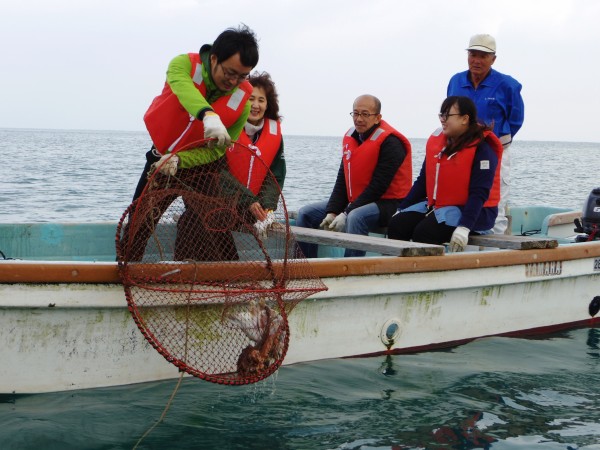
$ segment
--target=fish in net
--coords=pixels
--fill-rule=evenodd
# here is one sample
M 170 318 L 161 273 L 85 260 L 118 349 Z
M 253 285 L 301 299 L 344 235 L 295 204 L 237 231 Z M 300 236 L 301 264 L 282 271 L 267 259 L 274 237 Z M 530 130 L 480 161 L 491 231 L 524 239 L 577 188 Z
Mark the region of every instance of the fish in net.
M 301 300 L 327 288 L 315 274 L 299 249 L 290 229 L 287 210 L 278 182 L 253 149 L 235 142 L 228 151 L 233 154 L 190 169 L 180 169 L 173 175 L 165 175 L 155 169 L 149 174 L 147 186 L 139 198 L 126 209 L 117 227 L 116 244 L 118 266 L 129 309 L 137 326 L 148 341 L 163 357 L 183 371 L 202 379 L 216 383 L 234 385 L 253 383 L 268 377 L 280 367 L 288 349 L 290 334 L 288 315 Z M 226 163 L 237 153 L 252 158 L 252 166 L 261 165 L 264 179 L 259 192 L 249 190 L 248 175 L 238 166 Z M 273 203 L 265 219 L 257 222 L 248 207 L 257 200 L 261 203 Z

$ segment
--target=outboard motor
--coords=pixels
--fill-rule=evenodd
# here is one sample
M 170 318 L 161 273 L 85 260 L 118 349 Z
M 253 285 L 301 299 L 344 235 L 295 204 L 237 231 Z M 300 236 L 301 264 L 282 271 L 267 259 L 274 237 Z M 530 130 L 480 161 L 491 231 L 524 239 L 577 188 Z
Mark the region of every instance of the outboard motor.
M 585 234 L 585 236 L 578 236 L 577 239 L 578 242 L 600 239 L 600 187 L 593 189 L 584 205 L 583 205 L 581 221 L 575 218 L 575 223 L 576 227 L 574 231 Z

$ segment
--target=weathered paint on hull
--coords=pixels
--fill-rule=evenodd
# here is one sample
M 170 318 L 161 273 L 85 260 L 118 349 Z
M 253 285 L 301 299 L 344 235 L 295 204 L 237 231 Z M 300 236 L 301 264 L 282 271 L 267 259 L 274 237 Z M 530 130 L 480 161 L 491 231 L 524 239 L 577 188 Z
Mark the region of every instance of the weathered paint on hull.
M 118 285 L 45 284 L 37 285 L 17 285 L 0 285 L 0 299 L 10 298 L 12 305 L 0 307 L 0 357 L 4 363 L 0 366 L 0 393 L 28 393 L 47 392 L 128 384 L 177 377 L 177 369 L 162 358 L 146 341 L 135 325 L 127 308 L 122 287 Z
M 289 317 L 292 337 L 285 363 L 293 363 L 305 360 L 375 354 L 387 351 L 395 353 L 443 347 L 485 336 L 538 332 L 578 325 L 600 323 L 600 319 L 591 319 L 587 309 L 594 297 L 600 295 L 600 274 L 590 274 L 588 269 L 594 263 L 591 259 L 574 261 L 562 264 L 563 275 L 525 277 L 526 266 L 507 267 L 500 270 L 492 268 L 369 277 L 338 278 L 325 280 L 330 290 L 302 302 Z M 394 323 L 398 326 L 391 343 L 385 339 L 387 327 Z M 464 285 L 459 282 L 464 279 L 471 280 Z
M 314 262 L 329 289 L 300 303 L 290 316 L 291 340 L 285 364 L 329 358 L 371 355 L 386 352 L 400 352 L 446 346 L 484 336 L 550 329 L 593 322 L 587 308 L 594 297 L 600 295 L 598 263 L 600 245 L 584 244 L 575 251 L 498 252 L 495 257 L 487 254 L 421 258 L 380 258 Z M 34 393 L 129 384 L 177 377 L 179 372 L 147 343 L 135 326 L 127 309 L 122 287 L 114 282 L 97 283 L 87 277 L 84 282 L 50 283 L 16 281 L 0 283 L 0 365 L 0 393 Z M 386 346 L 386 332 L 390 324 L 397 324 L 391 343 Z M 112 279 L 114 266 L 101 264 L 106 280 Z M 65 269 L 66 277 L 73 276 L 73 267 L 54 264 L 54 268 Z M 86 277 L 87 266 L 80 265 L 76 277 Z M 505 266 L 498 266 L 503 254 L 512 260 Z M 13 271 L 19 268 L 32 265 L 15 262 L 10 265 Z M 37 270 L 40 277 L 50 276 L 51 269 L 41 270 Z

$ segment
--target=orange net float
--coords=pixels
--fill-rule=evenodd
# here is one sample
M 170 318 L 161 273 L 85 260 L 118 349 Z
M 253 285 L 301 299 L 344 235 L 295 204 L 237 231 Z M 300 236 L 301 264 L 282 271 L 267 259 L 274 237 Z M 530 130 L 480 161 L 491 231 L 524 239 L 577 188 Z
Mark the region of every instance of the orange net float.
M 253 383 L 268 377 L 280 367 L 287 352 L 290 336 L 288 315 L 299 302 L 313 294 L 327 289 L 311 268 L 290 231 L 288 214 L 279 184 L 255 149 L 234 142 L 227 158 L 213 155 L 204 141 L 193 144 L 210 162 L 188 169 L 180 169 L 173 175 L 163 175 L 158 166 L 149 174 L 147 185 L 140 197 L 127 208 L 118 224 L 116 238 L 117 262 L 129 309 L 136 324 L 149 343 L 168 361 L 183 371 L 204 380 L 220 384 L 237 385 Z M 269 206 L 266 219 L 259 221 L 249 211 L 254 202 Z M 255 172 L 264 177 L 259 190 L 252 191 L 247 180 Z M 232 156 L 244 158 L 253 164 L 228 164 Z

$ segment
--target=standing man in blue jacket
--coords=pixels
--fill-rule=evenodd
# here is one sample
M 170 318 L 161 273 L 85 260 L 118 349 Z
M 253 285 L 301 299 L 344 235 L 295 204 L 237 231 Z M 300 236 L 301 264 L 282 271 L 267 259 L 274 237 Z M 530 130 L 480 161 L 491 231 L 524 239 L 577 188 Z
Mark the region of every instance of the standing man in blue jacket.
M 506 210 L 509 192 L 510 176 L 510 154 L 509 150 L 512 140 L 523 124 L 524 118 L 524 104 L 521 95 L 521 84 L 510 76 L 501 73 L 491 68 L 496 59 L 496 43 L 494 37 L 488 34 L 478 34 L 471 37 L 468 49 L 468 70 L 456 74 L 450 79 L 447 90 L 447 96 L 467 96 L 473 100 L 477 108 L 479 120 L 490 126 L 503 145 L 503 152 L 501 166 L 501 198 L 498 207 L 498 214 L 493 231 L 496 235 L 505 233 L 508 225 Z

